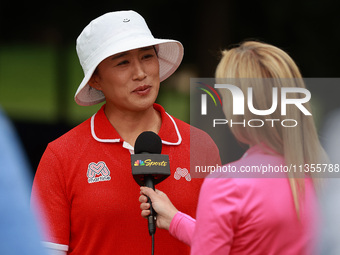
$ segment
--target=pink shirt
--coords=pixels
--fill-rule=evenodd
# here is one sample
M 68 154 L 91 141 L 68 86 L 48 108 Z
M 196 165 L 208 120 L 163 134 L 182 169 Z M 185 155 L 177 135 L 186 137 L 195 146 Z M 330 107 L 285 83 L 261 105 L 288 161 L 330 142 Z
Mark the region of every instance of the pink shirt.
M 197 224 L 193 218 L 181 213 L 177 213 L 171 223 L 169 231 L 175 237 L 191 246 L 191 254 L 212 254 L 216 255 L 223 254 L 257 254 L 261 255 L 270 254 L 298 255 L 315 253 L 315 247 L 318 221 L 317 200 L 313 184 L 311 179 L 306 178 L 305 196 L 301 203 L 301 221 L 297 216 L 290 187 L 289 180 L 285 178 L 286 174 L 280 172 L 270 176 L 259 174 L 248 174 L 248 178 L 224 178 L 229 174 L 213 174 L 211 178 L 206 178 L 201 188 L 197 212 Z M 264 165 L 279 166 L 284 165 L 284 160 L 281 156 L 265 154 L 260 146 L 252 146 L 241 159 L 230 164 L 240 169 L 244 166 L 259 166 Z

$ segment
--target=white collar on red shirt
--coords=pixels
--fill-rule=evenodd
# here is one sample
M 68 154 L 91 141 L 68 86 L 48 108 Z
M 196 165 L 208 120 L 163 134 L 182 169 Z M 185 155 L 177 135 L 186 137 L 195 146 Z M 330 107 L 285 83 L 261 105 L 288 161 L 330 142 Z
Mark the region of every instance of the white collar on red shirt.
M 107 118 L 104 112 L 105 105 L 103 105 L 101 109 L 91 117 L 91 132 L 92 136 L 96 141 L 106 143 L 117 143 L 123 140 L 111 124 Z M 178 145 L 182 142 L 182 138 L 176 123 L 172 116 L 171 116 L 165 111 L 163 107 L 157 104 L 154 104 L 154 108 L 161 113 L 162 123 L 161 128 L 158 134 L 161 138 L 163 144 L 168 145 Z M 123 141 L 123 147 L 130 149 L 133 149 L 131 145 Z

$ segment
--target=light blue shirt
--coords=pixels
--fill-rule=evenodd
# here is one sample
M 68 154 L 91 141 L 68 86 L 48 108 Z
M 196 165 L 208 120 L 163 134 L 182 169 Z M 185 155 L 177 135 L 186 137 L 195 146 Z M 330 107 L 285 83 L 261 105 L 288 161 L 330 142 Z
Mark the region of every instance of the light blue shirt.
M 0 254 L 5 255 L 39 255 L 46 254 L 41 245 L 39 231 L 34 217 L 30 209 L 30 181 L 32 180 L 27 161 L 17 137 L 11 124 L 0 109 Z
M 340 230 L 340 205 L 339 201 L 340 193 L 340 180 L 339 176 L 340 174 L 337 170 L 337 176 L 332 178 L 324 179 L 323 188 L 319 195 L 321 202 L 322 221 L 321 228 L 321 245 L 320 254 L 335 255 L 340 255 L 340 244 L 339 240 Z M 340 109 L 336 109 L 325 118 L 324 124 L 321 135 L 323 144 L 333 166 L 339 165 L 340 163 L 340 113 Z

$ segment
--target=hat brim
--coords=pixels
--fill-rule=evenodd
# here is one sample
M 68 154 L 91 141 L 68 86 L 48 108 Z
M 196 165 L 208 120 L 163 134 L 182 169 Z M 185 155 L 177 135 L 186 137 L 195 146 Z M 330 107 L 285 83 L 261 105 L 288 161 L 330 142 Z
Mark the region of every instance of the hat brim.
M 91 60 L 92 66 L 87 70 L 84 78 L 79 86 L 75 95 L 75 100 L 77 104 L 84 106 L 95 105 L 106 100 L 102 92 L 90 87 L 88 83 L 93 73 L 98 65 L 106 58 L 115 54 L 135 49 L 151 46 L 156 46 L 159 63 L 159 74 L 161 82 L 168 78 L 172 74 L 173 74 L 180 64 L 183 58 L 184 49 L 181 43 L 175 40 L 161 39 L 157 39 L 148 37 L 150 38 L 137 38 L 128 44 L 121 44 L 118 48 L 116 43 L 107 45 L 104 50 L 102 50 L 100 54 L 94 54 Z

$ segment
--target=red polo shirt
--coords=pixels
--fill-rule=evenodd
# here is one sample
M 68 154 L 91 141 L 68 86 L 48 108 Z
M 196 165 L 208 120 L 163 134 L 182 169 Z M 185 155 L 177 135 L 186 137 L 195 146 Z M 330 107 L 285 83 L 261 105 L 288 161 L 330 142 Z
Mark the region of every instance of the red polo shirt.
M 39 200 L 44 212 L 44 220 L 49 230 L 49 235 L 46 239 L 46 245 L 52 248 L 68 251 L 68 254 L 76 255 L 139 254 L 151 254 L 151 240 L 147 228 L 147 221 L 140 216 L 139 189 L 132 176 L 130 155 L 133 151 L 133 147 L 124 142 L 105 116 L 103 106 L 97 113 L 87 120 L 48 145 L 41 160 L 34 180 L 32 196 L 33 200 Z M 202 164 L 209 161 L 209 164 L 220 164 L 218 149 L 210 137 L 205 133 L 167 114 L 160 105 L 155 104 L 154 108 L 161 113 L 162 123 L 159 133 L 163 143 L 162 154 L 169 155 L 171 172 L 171 176 L 156 187 L 165 192 L 179 210 L 195 217 L 197 202 L 202 179 L 190 178 L 190 132 L 200 139 L 204 153 L 199 152 Z M 174 238 L 165 230 L 157 229 L 155 237 L 155 254 L 189 254 L 190 248 Z

